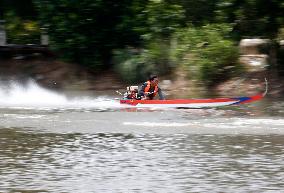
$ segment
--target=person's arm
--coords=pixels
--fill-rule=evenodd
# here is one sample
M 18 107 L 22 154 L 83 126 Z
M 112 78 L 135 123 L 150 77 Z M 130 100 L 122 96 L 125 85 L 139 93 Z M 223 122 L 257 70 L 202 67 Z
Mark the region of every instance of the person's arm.
M 158 89 L 158 93 L 160 101 L 161 100 L 165 100 L 165 97 L 161 89 L 159 87 Z

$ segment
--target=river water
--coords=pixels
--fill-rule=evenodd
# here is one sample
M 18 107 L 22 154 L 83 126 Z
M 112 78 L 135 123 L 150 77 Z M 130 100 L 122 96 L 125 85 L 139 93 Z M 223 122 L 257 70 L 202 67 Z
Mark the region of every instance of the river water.
M 138 109 L 122 106 L 110 95 L 90 95 L 84 94 L 66 95 L 46 90 L 31 82 L 25 88 L 15 83 L 3 86 L 0 92 L 0 192 L 124 192 L 241 192 L 284 192 L 284 100 L 272 100 L 269 96 L 258 102 L 239 106 L 214 109 Z

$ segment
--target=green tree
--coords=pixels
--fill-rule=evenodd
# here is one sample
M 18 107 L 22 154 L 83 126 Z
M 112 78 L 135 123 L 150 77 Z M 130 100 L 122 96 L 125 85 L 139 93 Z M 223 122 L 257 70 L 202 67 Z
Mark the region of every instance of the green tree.
M 195 27 L 191 26 L 181 30 L 176 33 L 174 38 L 176 39 L 177 44 L 176 48 L 173 52 L 176 59 L 176 62 L 184 66 L 184 68 L 189 74 L 193 78 L 199 79 L 203 82 L 208 86 L 212 86 L 220 81 L 230 77 L 239 71 L 238 60 L 238 50 L 233 41 L 229 39 L 229 34 L 232 29 L 230 25 L 224 24 L 210 24 L 200 27 Z
M 139 14 L 144 5 L 142 0 L 128 1 L 124 0 L 119 2 L 112 0 L 105 1 L 101 0 L 85 0 L 78 2 L 79 1 L 57 0 L 36 0 L 36 4 L 39 11 L 42 24 L 48 25 L 48 28 L 52 46 L 57 51 L 67 60 L 79 63 L 96 68 L 110 67 L 111 61 L 111 55 L 113 49 L 122 47 L 128 44 L 139 44 L 139 35 L 136 29 L 140 27 L 135 23 L 136 19 L 135 14 Z M 131 18 L 135 19 L 132 22 Z
M 40 42 L 40 28 L 38 22 L 33 20 L 24 20 L 20 17 L 16 15 L 13 11 L 10 11 L 5 13 L 4 17 L 6 21 L 6 28 L 8 43 L 17 44 L 39 44 Z
M 163 38 L 165 39 L 170 37 L 172 33 L 174 33 L 177 29 L 181 27 L 181 24 L 184 18 L 184 12 L 183 8 L 179 5 L 174 4 L 170 4 L 165 1 L 161 0 L 160 1 L 154 0 L 153 0 L 149 2 L 144 11 L 145 16 L 148 29 L 148 33 L 144 34 L 142 34 L 148 38 L 145 39 L 158 38 Z
M 37 21 L 37 14 L 33 5 L 32 0 L 0 0 L 0 19 L 4 19 L 6 21 L 5 26 L 7 33 L 8 43 L 19 44 L 35 44 L 39 43 L 40 37 L 40 28 Z
M 115 53 L 115 62 L 117 71 L 122 75 L 122 77 L 129 81 L 139 81 L 144 79 L 150 74 L 154 72 L 161 74 L 165 74 L 170 72 L 174 64 L 171 61 L 171 38 L 172 34 L 180 28 L 182 24 L 184 17 L 184 11 L 181 6 L 173 4 L 169 4 L 165 1 L 151 0 L 146 6 L 145 8 L 137 18 L 142 18 L 145 23 L 141 24 L 139 29 L 141 40 L 143 40 L 140 49 L 136 49 L 137 51 L 133 52 L 133 48 L 127 48 L 124 50 L 117 50 Z
M 234 33 L 235 37 L 239 38 L 247 36 L 263 36 L 271 38 L 275 38 L 279 28 L 284 25 L 284 5 L 283 1 L 279 0 L 269 0 L 271 1 L 263 0 L 251 0 L 247 1 L 235 0 L 226 0 L 224 1 L 218 1 L 216 12 L 216 18 L 217 22 L 221 22 L 232 23 L 235 25 L 234 29 Z
M 185 25 L 189 23 L 192 24 L 196 26 L 201 26 L 201 25 L 209 23 L 214 22 L 216 6 L 218 0 L 169 0 L 164 0 L 169 4 L 175 4 L 181 6 L 185 12 L 184 26 Z
M 35 20 L 37 16 L 37 14 L 34 6 L 33 5 L 33 0 L 1 0 L 0 3 L 0 19 L 4 19 L 4 15 L 8 14 L 8 13 L 12 12 L 18 17 L 22 20 Z

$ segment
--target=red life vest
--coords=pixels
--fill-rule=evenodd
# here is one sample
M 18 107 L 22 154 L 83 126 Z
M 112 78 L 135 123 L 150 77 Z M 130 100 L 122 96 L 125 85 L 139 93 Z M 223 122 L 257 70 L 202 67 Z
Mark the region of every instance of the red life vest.
M 151 85 L 150 81 L 147 81 L 147 85 L 144 90 L 144 92 L 150 92 Z M 154 97 L 155 97 L 158 91 L 158 86 L 155 86 L 155 88 L 152 94 L 150 94 Z

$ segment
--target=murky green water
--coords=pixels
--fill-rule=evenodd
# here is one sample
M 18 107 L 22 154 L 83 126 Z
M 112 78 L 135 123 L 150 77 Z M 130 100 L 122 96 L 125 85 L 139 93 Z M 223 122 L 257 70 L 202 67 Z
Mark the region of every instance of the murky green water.
M 82 133 L 39 133 L 23 128 L 1 129 L 1 144 L 0 153 L 1 165 L 0 169 L 1 177 L 1 183 L 0 188 L 1 192 L 139 192 L 269 192 L 283 192 L 284 185 L 283 181 L 284 173 L 283 161 L 284 157 L 284 135 L 227 135 L 207 134 L 203 135 L 197 134 L 160 134 Z
M 216 109 L 135 109 L 120 108 L 116 101 L 105 98 L 82 98 L 71 100 L 55 95 L 44 100 L 44 94 L 32 99 L 28 97 L 22 101 L 12 97 L 1 101 L 0 116 L 0 192 L 140 192 L 278 192 L 284 192 L 284 110 L 284 104 L 281 100 L 273 101 L 266 99 L 256 103 L 235 107 Z

